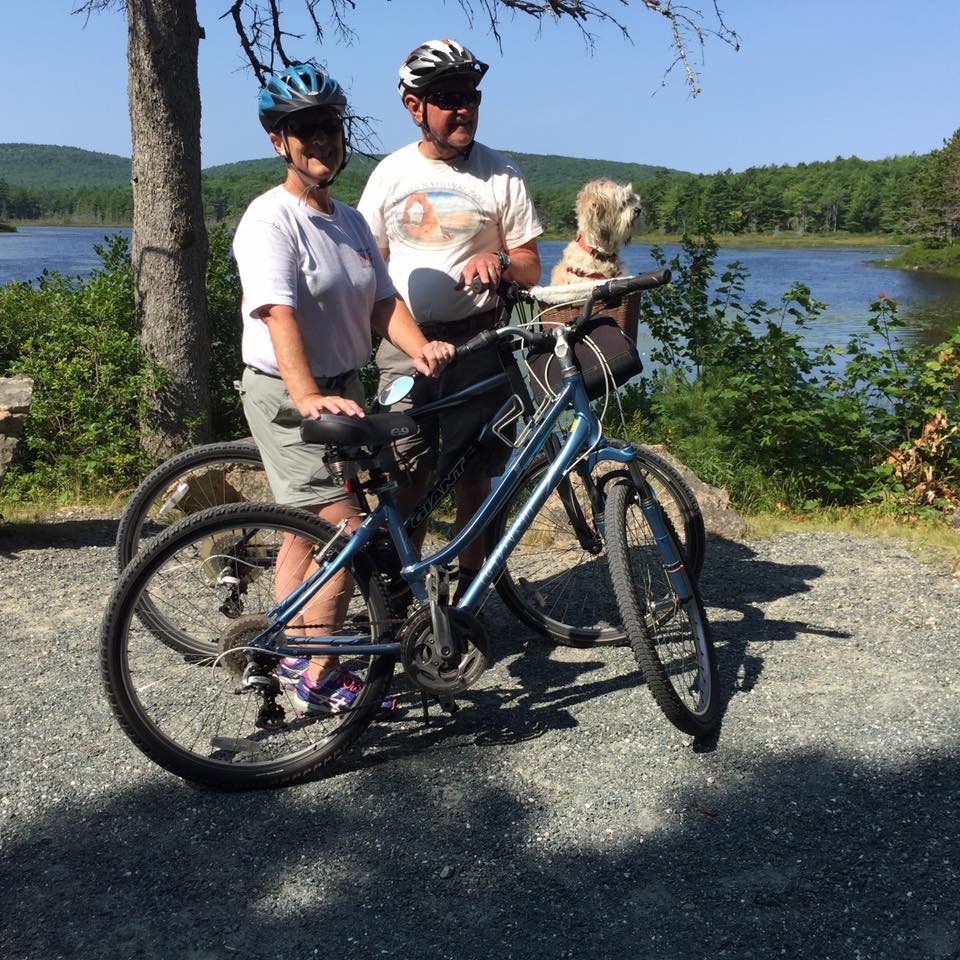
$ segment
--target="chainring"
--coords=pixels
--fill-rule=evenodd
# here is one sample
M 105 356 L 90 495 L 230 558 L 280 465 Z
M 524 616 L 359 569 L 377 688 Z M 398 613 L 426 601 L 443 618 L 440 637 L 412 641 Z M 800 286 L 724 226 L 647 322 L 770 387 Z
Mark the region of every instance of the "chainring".
M 261 633 L 273 625 L 273 621 L 262 615 L 249 615 L 237 619 L 223 632 L 218 641 L 219 664 L 225 668 L 232 676 L 242 678 L 250 661 L 247 650 L 237 648 L 244 648 Z
M 423 607 L 412 614 L 403 625 L 399 633 L 401 661 L 408 676 L 422 690 L 429 695 L 443 699 L 451 697 L 471 687 L 488 667 L 489 644 L 486 632 L 476 617 L 456 608 L 445 608 L 451 626 L 451 647 L 443 651 L 435 636 L 430 607 Z

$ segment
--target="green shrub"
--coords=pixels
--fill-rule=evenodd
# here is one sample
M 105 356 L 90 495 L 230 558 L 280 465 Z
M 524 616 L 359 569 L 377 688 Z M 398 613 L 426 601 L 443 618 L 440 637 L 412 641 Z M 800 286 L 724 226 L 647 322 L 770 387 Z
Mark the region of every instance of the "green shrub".
M 803 343 L 803 330 L 818 318 L 824 307 L 802 284 L 789 289 L 776 306 L 743 300 L 745 272 L 739 263 L 730 264 L 711 295 L 716 245 L 709 239 L 700 244 L 686 237 L 680 253 L 670 263 L 675 283 L 645 299 L 643 318 L 660 344 L 650 353 L 657 366 L 628 398 L 634 432 L 663 442 L 706 481 L 725 486 L 740 506 L 766 510 L 778 504 L 800 509 L 826 504 L 851 504 L 893 496 L 937 506 L 955 500 L 960 467 L 960 447 L 955 427 L 960 420 L 956 385 L 960 382 L 960 335 L 936 348 L 906 347 L 896 341 L 896 305 L 887 299 L 876 302 L 863 332 L 843 348 L 810 348 Z M 667 265 L 662 250 L 654 249 L 658 263 Z
M 0 358 L 3 374 L 25 374 L 34 379 L 34 390 L 23 442 L 24 461 L 5 476 L 5 491 L 24 498 L 40 494 L 69 498 L 112 493 L 139 478 L 148 465 L 140 448 L 139 422 L 161 377 L 140 349 L 134 333 L 133 287 L 126 239 L 116 235 L 97 248 L 103 265 L 86 281 L 45 272 L 35 287 L 21 282 L 0 288 Z
M 239 395 L 234 386 L 243 369 L 241 354 L 242 322 L 241 309 L 241 286 L 236 264 L 231 255 L 232 234 L 223 225 L 212 228 L 209 234 L 209 255 L 206 278 L 209 326 L 211 343 L 211 423 L 214 440 L 236 439 L 249 434 Z

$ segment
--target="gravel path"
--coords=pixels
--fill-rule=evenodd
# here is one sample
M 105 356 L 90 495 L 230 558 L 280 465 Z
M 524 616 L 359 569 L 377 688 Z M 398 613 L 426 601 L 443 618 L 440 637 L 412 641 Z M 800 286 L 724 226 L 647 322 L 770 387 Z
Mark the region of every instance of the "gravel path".
M 118 730 L 100 693 L 96 651 L 98 620 L 112 584 L 113 521 L 78 521 L 0 529 L 0 623 L 8 659 L 0 712 L 2 738 L 0 955 L 6 958 L 264 958 L 328 956 L 431 958 L 766 958 L 960 958 L 960 748 L 960 579 L 914 559 L 896 544 L 830 534 L 793 534 L 762 542 L 711 542 L 703 583 L 729 699 L 720 737 L 696 750 L 663 719 L 639 679 L 629 650 L 551 650 L 533 641 L 495 604 L 491 631 L 500 658 L 456 716 L 431 726 L 403 724 L 373 728 L 335 776 L 288 790 L 223 796 L 193 789 L 144 760 Z

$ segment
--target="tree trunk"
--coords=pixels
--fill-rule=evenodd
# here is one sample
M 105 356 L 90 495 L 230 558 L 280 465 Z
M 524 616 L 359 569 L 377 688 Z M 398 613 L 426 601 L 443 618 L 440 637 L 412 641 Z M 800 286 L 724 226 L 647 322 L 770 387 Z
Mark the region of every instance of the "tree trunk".
M 202 209 L 200 151 L 200 99 L 198 77 L 198 48 L 201 37 L 194 0 L 126 0 L 128 19 L 128 91 L 132 133 L 133 244 L 132 256 L 141 342 L 169 374 L 169 384 L 159 393 L 144 431 L 144 446 L 159 459 L 209 438 L 209 341 L 205 281 L 207 238 Z

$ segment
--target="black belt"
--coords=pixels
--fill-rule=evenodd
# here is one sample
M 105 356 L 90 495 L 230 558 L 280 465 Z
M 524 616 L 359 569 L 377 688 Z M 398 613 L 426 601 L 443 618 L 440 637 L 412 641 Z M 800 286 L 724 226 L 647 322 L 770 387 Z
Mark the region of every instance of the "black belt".
M 420 328 L 427 340 L 434 339 L 444 340 L 449 337 L 467 336 L 480 331 L 493 328 L 499 312 L 497 308 L 454 321 L 421 324 Z
M 333 388 L 338 389 L 343 387 L 356 375 L 356 371 L 351 370 L 332 377 L 314 377 L 318 387 L 329 389 Z M 282 380 L 281 376 L 260 369 L 247 364 L 246 369 L 257 375 L 268 377 L 277 380 Z

